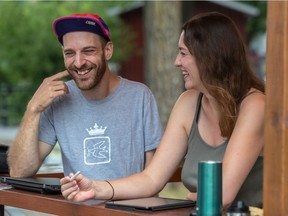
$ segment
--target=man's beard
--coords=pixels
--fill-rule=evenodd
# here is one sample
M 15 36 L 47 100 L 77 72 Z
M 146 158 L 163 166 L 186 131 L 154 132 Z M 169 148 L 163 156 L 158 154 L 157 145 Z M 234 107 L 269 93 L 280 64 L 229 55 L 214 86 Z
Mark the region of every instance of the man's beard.
M 97 86 L 101 81 L 105 73 L 106 69 L 106 62 L 103 54 L 102 59 L 101 57 L 101 62 L 98 66 L 98 69 L 96 65 L 91 63 L 88 66 L 87 63 L 80 68 L 78 68 L 72 67 L 68 68 L 69 73 L 73 78 L 75 82 L 79 89 L 85 91 L 90 90 Z M 85 70 L 87 69 L 91 69 L 97 72 L 92 72 L 93 74 L 92 73 L 93 76 L 86 80 L 82 80 L 80 79 L 76 76 L 74 76 L 75 71 L 80 70 L 78 71 Z M 88 72 L 91 73 L 91 72 L 92 71 Z

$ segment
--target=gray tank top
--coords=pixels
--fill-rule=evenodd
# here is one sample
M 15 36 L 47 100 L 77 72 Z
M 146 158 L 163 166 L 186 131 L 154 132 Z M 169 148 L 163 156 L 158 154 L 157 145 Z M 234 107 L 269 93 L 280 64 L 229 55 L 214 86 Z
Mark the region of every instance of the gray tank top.
M 201 136 L 200 136 L 197 124 L 201 108 L 201 102 L 203 94 L 201 93 L 198 98 L 195 116 L 193 121 L 192 126 L 189 137 L 187 154 L 186 154 L 184 163 L 182 171 L 182 179 L 183 183 L 188 190 L 192 192 L 197 192 L 197 186 L 198 162 L 208 160 L 222 161 L 224 156 L 225 151 L 228 143 L 228 140 L 224 142 L 220 145 L 216 147 L 212 147 L 202 140 Z M 251 206 L 262 207 L 262 201 L 263 179 L 263 157 L 259 156 L 251 171 L 250 172 L 239 191 L 234 201 L 243 200 L 247 205 Z

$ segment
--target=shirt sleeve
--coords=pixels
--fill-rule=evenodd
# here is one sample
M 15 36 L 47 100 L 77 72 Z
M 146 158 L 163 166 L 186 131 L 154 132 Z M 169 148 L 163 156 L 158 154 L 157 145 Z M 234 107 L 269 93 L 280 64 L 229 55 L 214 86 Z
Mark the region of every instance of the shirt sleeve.
M 50 105 L 45 111 L 41 113 L 40 121 L 39 134 L 39 140 L 46 143 L 51 145 L 55 145 L 57 141 L 55 130 L 54 126 L 53 115 L 52 107 Z
M 151 91 L 149 89 L 148 92 L 145 103 L 146 105 L 144 109 L 144 126 L 145 146 L 145 152 L 150 151 L 157 148 L 159 144 L 163 134 L 163 131 L 161 123 L 157 105 L 156 101 Z

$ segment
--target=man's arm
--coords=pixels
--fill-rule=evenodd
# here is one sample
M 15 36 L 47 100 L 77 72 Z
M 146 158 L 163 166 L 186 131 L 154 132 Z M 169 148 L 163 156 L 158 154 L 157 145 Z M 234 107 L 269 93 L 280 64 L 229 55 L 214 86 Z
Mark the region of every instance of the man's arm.
M 62 96 L 68 93 L 68 89 L 65 83 L 61 79 L 69 75 L 68 71 L 64 71 L 45 79 L 33 96 L 29 102 L 20 127 L 19 132 L 14 141 L 10 147 L 8 153 L 8 160 L 10 171 L 11 176 L 21 177 L 25 177 L 34 175 L 38 170 L 46 156 L 51 152 L 53 146 L 44 143 L 39 141 L 38 139 L 40 120 L 40 116 L 43 111 L 52 103 L 55 98 Z
M 38 170 L 46 156 L 50 153 L 53 148 L 53 146 L 38 141 L 38 135 L 40 114 L 36 115 L 31 114 L 27 109 L 23 118 L 22 123 L 20 127 L 19 132 L 11 146 L 9 147 L 8 156 L 8 160 L 10 171 L 10 175 L 16 177 L 26 177 L 34 175 Z

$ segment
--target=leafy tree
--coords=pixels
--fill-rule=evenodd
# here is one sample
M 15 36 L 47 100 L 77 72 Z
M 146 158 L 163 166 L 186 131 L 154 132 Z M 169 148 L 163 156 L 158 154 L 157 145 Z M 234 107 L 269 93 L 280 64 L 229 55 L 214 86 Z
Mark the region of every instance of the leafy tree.
M 250 40 L 254 37 L 258 35 L 260 33 L 266 32 L 266 28 L 267 12 L 267 1 L 263 1 L 244 1 L 244 3 L 249 4 L 259 9 L 259 15 L 255 17 L 252 18 L 254 19 L 250 19 L 248 23 L 248 37 Z
M 127 34 L 128 30 L 120 20 L 116 17 L 107 15 L 107 9 L 117 6 L 121 6 L 130 2 L 96 1 L 98 2 L 84 1 L 43 1 L 23 1 L 17 2 L 13 1 L 11 2 L 0 2 L 0 42 L 1 46 L 0 53 L 0 91 L 5 87 L 6 94 L 2 93 L 0 103 L 0 117 L 3 116 L 3 103 L 12 104 L 15 112 L 10 112 L 10 124 L 18 124 L 23 114 L 26 105 L 29 99 L 45 77 L 50 76 L 55 73 L 64 70 L 63 58 L 61 48 L 56 38 L 52 29 L 52 22 L 57 17 L 74 13 L 83 13 L 87 12 L 96 13 L 103 17 L 109 25 L 112 39 L 114 43 L 114 54 L 112 61 L 118 62 L 124 60 L 128 55 L 132 47 L 128 44 L 133 35 Z M 7 91 L 11 93 L 13 89 L 14 94 L 7 94 Z M 6 86 L 10 86 L 7 90 Z

